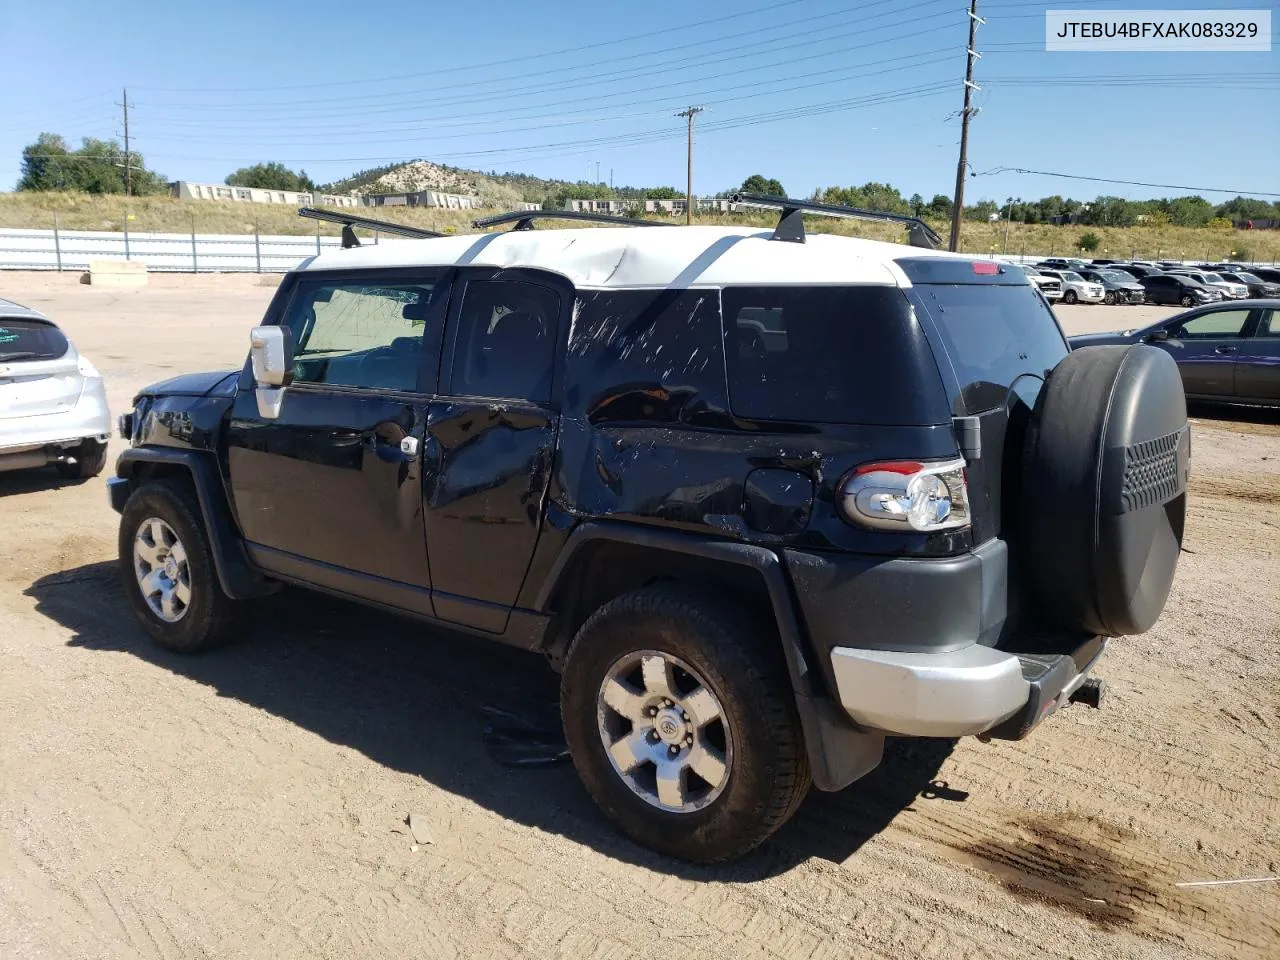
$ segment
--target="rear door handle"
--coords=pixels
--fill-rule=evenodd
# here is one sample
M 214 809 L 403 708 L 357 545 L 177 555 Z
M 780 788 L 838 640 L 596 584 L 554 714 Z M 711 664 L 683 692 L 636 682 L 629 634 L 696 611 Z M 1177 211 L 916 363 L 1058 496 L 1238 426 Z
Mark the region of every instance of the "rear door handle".
M 1229 354 L 1237 352 L 1237 348 L 1233 346 L 1220 346 L 1215 348 L 1215 353 L 1220 354 Z

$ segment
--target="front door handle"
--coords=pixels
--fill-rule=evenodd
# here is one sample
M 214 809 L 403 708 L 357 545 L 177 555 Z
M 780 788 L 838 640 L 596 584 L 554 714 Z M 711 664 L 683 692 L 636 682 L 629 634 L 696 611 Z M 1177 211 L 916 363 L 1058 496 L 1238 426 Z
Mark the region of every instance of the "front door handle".
M 1215 348 L 1215 353 L 1220 354 L 1229 354 L 1237 352 L 1237 348 L 1233 346 L 1227 346 L 1219 346 Z
M 420 450 L 421 446 L 419 439 L 413 436 L 406 436 L 400 442 L 400 451 L 407 457 L 416 458 Z

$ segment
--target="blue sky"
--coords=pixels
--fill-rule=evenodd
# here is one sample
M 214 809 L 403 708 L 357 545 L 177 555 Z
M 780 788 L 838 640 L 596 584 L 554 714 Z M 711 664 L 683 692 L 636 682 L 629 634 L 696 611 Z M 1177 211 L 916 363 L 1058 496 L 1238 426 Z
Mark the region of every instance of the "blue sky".
M 954 184 L 967 18 L 963 0 L 711 0 L 620 5 L 577 0 L 434 4 L 389 0 L 364 5 L 332 0 L 227 0 L 210 7 L 147 0 L 119 5 L 71 1 L 0 4 L 8 89 L 0 105 L 0 189 L 11 189 L 19 174 L 20 150 L 43 130 L 78 138 L 119 136 L 121 88 L 128 87 L 135 149 L 168 178 L 219 182 L 237 166 L 275 159 L 324 181 L 385 162 L 420 157 L 463 167 L 579 179 L 632 184 L 684 185 L 684 123 L 672 114 L 690 103 L 707 108 L 698 118 L 695 191 L 706 194 L 734 186 L 753 172 L 779 178 L 791 194 L 806 195 L 817 187 L 887 180 L 908 194 L 951 193 Z M 1132 8 L 1139 4 L 980 0 L 978 115 L 971 127 L 968 199 L 1109 194 L 1140 198 L 1188 192 L 1157 187 L 1110 185 L 991 170 L 1016 168 L 1280 195 L 1280 42 L 1271 53 L 1045 53 L 1043 12 L 1049 8 Z M 1161 9 L 1266 8 L 1266 3 L 1163 2 Z

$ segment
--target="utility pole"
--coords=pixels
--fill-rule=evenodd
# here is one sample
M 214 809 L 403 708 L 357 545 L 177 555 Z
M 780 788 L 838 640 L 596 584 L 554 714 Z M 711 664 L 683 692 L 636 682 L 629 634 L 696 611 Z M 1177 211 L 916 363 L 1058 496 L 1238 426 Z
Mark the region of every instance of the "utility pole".
M 693 143 L 694 117 L 705 108 L 691 106 L 685 110 L 679 112 L 674 116 L 687 118 L 688 129 L 687 138 L 687 190 L 686 225 L 691 225 L 694 202 L 693 185 Z
M 124 154 L 125 180 L 125 197 L 131 196 L 131 162 L 128 107 L 127 94 L 127 88 L 122 88 L 122 95 Z
M 1004 242 L 1002 249 L 1002 253 L 1008 252 L 1007 250 L 1013 198 L 1009 197 L 1007 200 L 1005 221 L 1006 223 Z
M 980 89 L 973 81 L 974 61 L 982 57 L 974 48 L 977 26 L 986 21 L 976 15 L 977 0 L 970 0 L 966 74 L 964 84 L 964 103 L 962 113 L 962 127 L 949 246 L 949 250 L 955 252 L 958 248 L 963 213 L 964 187 L 967 164 L 967 143 L 970 119 L 974 112 L 971 106 L 973 90 Z
M 595 163 L 596 173 L 596 177 L 595 181 L 597 184 L 601 182 L 600 176 L 600 172 L 601 162 L 597 160 Z

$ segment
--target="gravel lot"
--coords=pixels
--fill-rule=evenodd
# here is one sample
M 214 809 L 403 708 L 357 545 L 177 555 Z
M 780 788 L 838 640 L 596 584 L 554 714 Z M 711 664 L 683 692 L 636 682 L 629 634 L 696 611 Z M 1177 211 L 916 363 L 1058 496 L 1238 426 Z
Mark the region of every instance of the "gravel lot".
M 622 841 L 595 811 L 568 765 L 510 769 L 485 754 L 480 704 L 538 709 L 554 696 L 555 679 L 539 659 L 291 590 L 260 604 L 258 621 L 240 645 L 186 659 L 156 649 L 137 627 L 114 577 L 116 525 L 100 480 L 70 485 L 51 472 L 0 475 L 0 958 L 265 957 L 630 957 L 1155 958 L 1280 957 L 1280 883 L 1182 888 L 1176 883 L 1280 874 L 1280 416 L 1196 410 L 1187 550 L 1167 613 L 1150 634 L 1114 643 L 1101 668 L 1110 696 L 1102 711 L 1069 708 L 1023 743 L 903 741 L 877 773 L 836 796 L 814 794 L 792 824 L 762 850 L 728 867 L 695 870 Z M 0 274 L 0 295 L 46 310 L 104 372 L 117 413 L 140 386 L 179 372 L 238 365 L 272 288 L 249 276 L 154 276 L 145 290 L 81 287 L 71 275 Z M 1151 307 L 1059 307 L 1069 332 L 1136 326 L 1169 312 Z M 435 842 L 416 846 L 404 822 L 410 812 L 429 820 Z

